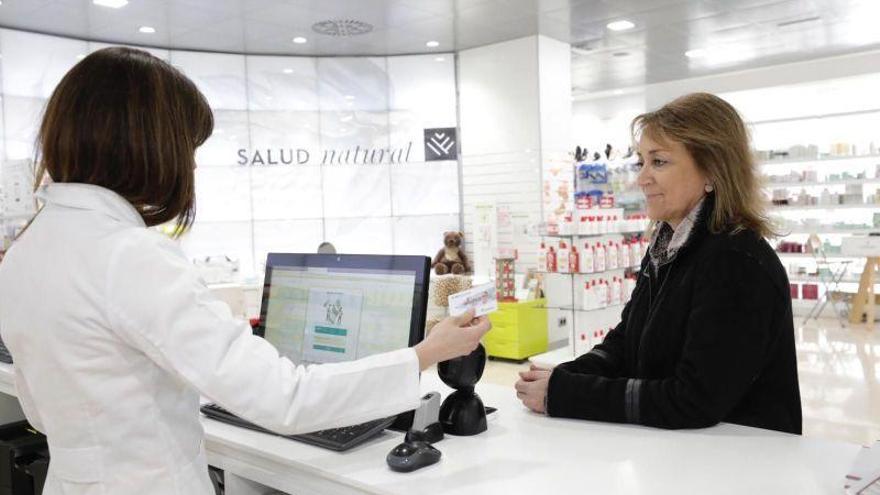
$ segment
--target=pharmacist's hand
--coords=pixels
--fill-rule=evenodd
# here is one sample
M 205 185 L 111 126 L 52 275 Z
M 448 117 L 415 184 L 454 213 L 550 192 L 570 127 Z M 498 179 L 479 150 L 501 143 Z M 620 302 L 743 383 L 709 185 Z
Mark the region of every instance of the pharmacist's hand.
M 529 371 L 520 372 L 521 379 L 516 382 L 515 387 L 518 397 L 528 409 L 538 413 L 546 413 L 545 403 L 551 371 L 533 366 Z
M 469 354 L 476 349 L 483 335 L 491 329 L 491 324 L 486 316 L 474 318 L 474 310 L 457 317 L 449 317 L 436 324 L 424 341 L 415 346 L 416 353 L 419 357 L 420 369 L 425 369 L 438 362 L 444 361 Z

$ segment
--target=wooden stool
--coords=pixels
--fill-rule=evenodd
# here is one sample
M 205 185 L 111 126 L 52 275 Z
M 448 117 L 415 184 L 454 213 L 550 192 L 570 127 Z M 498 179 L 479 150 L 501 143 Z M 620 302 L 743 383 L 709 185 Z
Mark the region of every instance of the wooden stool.
M 872 329 L 874 324 L 875 308 L 876 304 L 874 286 L 875 288 L 875 273 L 880 267 L 880 257 L 867 257 L 865 267 L 860 279 L 858 292 L 855 296 L 850 314 L 850 323 L 861 323 L 864 317 L 868 327 Z

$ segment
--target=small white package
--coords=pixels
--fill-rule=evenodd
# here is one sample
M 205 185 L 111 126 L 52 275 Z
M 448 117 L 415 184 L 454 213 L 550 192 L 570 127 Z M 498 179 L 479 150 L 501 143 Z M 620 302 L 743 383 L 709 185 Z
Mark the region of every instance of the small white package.
M 450 316 L 458 316 L 464 314 L 470 309 L 475 309 L 475 318 L 496 311 L 498 308 L 494 283 L 488 283 L 448 296 L 449 310 Z

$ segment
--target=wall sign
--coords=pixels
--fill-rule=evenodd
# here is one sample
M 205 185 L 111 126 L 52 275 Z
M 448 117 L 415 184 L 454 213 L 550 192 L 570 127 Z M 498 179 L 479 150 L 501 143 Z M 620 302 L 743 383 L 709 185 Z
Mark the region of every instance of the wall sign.
M 251 149 L 243 148 L 237 150 L 237 164 L 241 166 L 304 165 L 363 165 L 402 164 L 409 163 L 414 142 L 409 141 L 399 146 L 376 148 L 357 146 L 349 148 L 314 150 L 302 148 L 261 148 Z M 424 129 L 424 139 L 425 161 L 457 160 L 457 132 L 454 128 L 442 128 Z
M 426 161 L 451 160 L 455 160 L 457 156 L 457 133 L 456 128 L 435 128 L 424 130 L 424 152 Z

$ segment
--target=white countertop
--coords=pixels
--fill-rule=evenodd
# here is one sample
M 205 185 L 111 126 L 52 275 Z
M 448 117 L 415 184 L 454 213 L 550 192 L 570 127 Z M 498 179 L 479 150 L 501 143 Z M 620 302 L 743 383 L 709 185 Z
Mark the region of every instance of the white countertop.
M 619 494 L 673 494 L 692 493 L 737 494 L 766 493 L 799 495 L 841 493 L 845 475 L 860 447 L 728 424 L 700 430 L 669 431 L 643 427 L 551 418 L 526 411 L 516 399 L 513 388 L 481 383 L 477 389 L 486 404 L 500 409 L 490 421 L 488 431 L 473 437 L 448 437 L 435 445 L 444 455 L 439 463 L 412 473 L 393 473 L 385 463 L 385 455 L 402 440 L 402 433 L 388 432 L 343 454 L 266 434 L 259 433 L 205 419 L 206 446 L 210 463 L 244 478 L 293 493 L 462 494 L 522 493 L 535 495 L 576 493 Z M 439 390 L 445 398 L 449 390 L 432 371 L 422 375 L 423 391 Z M 13 394 L 11 366 L 0 363 L 0 392 Z
M 317 476 L 326 482 L 326 493 L 437 494 L 485 494 L 500 493 L 549 494 L 586 493 L 609 494 L 669 494 L 698 493 L 729 494 L 767 493 L 808 495 L 841 492 L 845 475 L 860 447 L 728 424 L 701 430 L 669 431 L 637 426 L 550 418 L 527 411 L 517 402 L 514 389 L 487 384 L 477 387 L 486 404 L 500 408 L 496 418 L 490 420 L 488 432 L 472 437 L 448 437 L 435 445 L 444 455 L 439 463 L 411 473 L 394 473 L 385 465 L 385 456 L 403 437 L 393 431 L 348 452 L 341 454 L 267 435 L 249 432 L 212 421 L 205 420 L 209 451 L 226 456 L 231 450 L 243 463 L 270 469 L 263 481 L 249 474 L 248 478 L 265 483 L 274 478 L 274 487 L 291 491 L 304 488 L 303 480 Z M 446 397 L 448 390 L 432 372 L 423 374 L 423 391 L 438 390 Z

